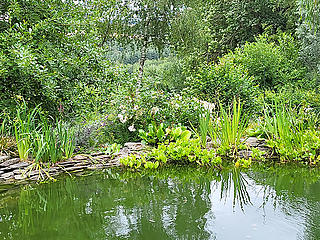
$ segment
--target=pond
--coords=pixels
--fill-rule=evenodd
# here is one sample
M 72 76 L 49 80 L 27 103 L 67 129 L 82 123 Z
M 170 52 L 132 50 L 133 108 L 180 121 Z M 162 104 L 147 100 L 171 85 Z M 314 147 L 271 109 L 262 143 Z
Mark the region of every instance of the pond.
M 118 169 L 92 173 L 76 178 L 68 176 L 62 178 L 55 182 L 17 186 L 1 185 L 0 208 L 0 239 L 38 240 L 91 239 L 95 240 L 106 239 L 225 239 L 320 239 L 320 170 L 293 166 L 274 166 L 258 165 L 249 170 L 239 170 L 228 166 L 222 171 L 204 168 L 180 167 L 165 169 L 154 172 L 135 173 Z

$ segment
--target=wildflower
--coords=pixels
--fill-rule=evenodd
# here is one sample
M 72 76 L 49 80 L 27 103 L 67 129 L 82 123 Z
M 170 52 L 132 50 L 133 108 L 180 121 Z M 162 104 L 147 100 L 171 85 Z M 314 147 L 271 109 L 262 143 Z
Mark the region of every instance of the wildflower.
M 58 108 L 58 112 L 61 114 L 64 112 L 64 108 L 62 104 L 63 103 L 60 103 Z
M 16 97 L 18 100 L 22 100 L 24 98 L 20 95 L 16 95 Z
M 134 124 L 132 124 L 132 125 L 128 127 L 128 130 L 131 132 L 137 131 L 136 130 L 134 126 Z
M 118 114 L 118 117 L 121 123 L 125 123 L 127 121 L 127 117 L 125 115 L 125 118 L 122 114 Z
M 157 107 L 153 107 L 151 110 L 151 114 L 156 114 L 159 110 L 159 108 Z

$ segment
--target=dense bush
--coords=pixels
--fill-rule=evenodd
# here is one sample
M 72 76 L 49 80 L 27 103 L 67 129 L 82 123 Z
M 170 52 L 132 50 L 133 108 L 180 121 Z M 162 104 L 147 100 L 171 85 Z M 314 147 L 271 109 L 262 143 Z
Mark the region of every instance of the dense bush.
M 226 105 L 230 105 L 235 97 L 241 98 L 245 103 L 245 108 L 253 110 L 257 107 L 256 98 L 259 92 L 258 87 L 255 83 L 254 79 L 242 65 L 237 65 L 227 59 L 221 58 L 218 64 L 202 67 L 194 73 L 194 75 L 187 79 L 187 83 L 193 94 L 206 101 L 218 103 L 218 100 Z
M 265 91 L 265 92 L 262 96 L 261 94 L 261 99 L 258 100 L 268 105 L 272 105 L 275 101 L 280 102 L 284 103 L 282 104 L 290 105 L 295 108 L 302 108 L 307 109 L 312 112 L 319 114 L 320 112 L 320 97 L 317 91 L 318 90 L 305 90 L 300 88 L 296 88 L 284 87 L 285 88 L 281 88 L 278 92 L 270 91 Z
M 16 105 L 14 99 L 18 96 L 22 96 L 33 107 L 41 102 L 43 108 L 55 117 L 59 114 L 68 115 L 81 111 L 85 108 L 91 112 L 92 104 L 97 104 L 97 99 L 92 99 L 92 91 L 96 91 L 101 97 L 102 102 L 112 89 L 111 84 L 122 80 L 121 71 L 110 63 L 105 57 L 108 48 L 101 47 L 96 43 L 97 39 L 92 23 L 80 21 L 86 13 L 82 6 L 71 1 L 30 1 L 20 0 L 18 1 L 5 1 L 0 16 L 1 27 L 0 36 L 0 109 L 9 108 L 14 109 Z
M 185 86 L 185 79 L 186 77 L 184 71 L 183 61 L 175 57 L 166 57 L 168 58 L 163 58 L 156 61 L 155 60 L 151 61 L 147 61 L 144 70 L 145 82 L 156 87 L 164 90 L 175 91 L 181 91 Z
M 304 79 L 306 72 L 306 70 L 299 61 L 298 54 L 299 49 L 296 42 L 292 36 L 285 34 L 281 34 L 272 39 L 272 40 L 266 36 L 261 36 L 257 37 L 256 42 L 250 43 L 246 43 L 243 47 L 239 48 L 225 56 L 226 61 L 231 61 L 237 64 L 243 65 L 247 70 L 250 76 L 254 77 L 255 81 L 261 88 L 276 89 L 284 85 L 298 86 L 304 85 Z

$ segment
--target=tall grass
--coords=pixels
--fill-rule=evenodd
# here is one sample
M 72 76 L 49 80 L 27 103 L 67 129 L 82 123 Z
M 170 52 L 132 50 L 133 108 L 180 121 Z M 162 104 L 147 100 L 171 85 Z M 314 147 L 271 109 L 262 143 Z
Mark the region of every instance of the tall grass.
M 12 124 L 12 120 L 10 119 L 9 115 L 4 112 L 3 112 L 1 113 L 0 114 L 0 136 L 12 136 L 14 133 L 14 129 Z
M 268 141 L 269 146 L 274 147 L 277 153 L 279 153 L 281 158 L 285 160 L 290 160 L 301 159 L 306 157 L 312 160 L 317 157 L 319 149 L 320 139 L 319 132 L 315 128 L 315 119 L 310 118 L 304 114 L 299 113 L 297 110 L 278 102 L 274 102 L 272 106 L 265 106 L 263 131 L 267 136 L 269 140 Z
M 233 148 L 237 149 L 241 142 L 241 138 L 244 136 L 246 131 L 248 127 L 248 122 L 249 118 L 248 115 L 243 113 L 242 105 L 240 100 L 234 99 L 232 107 L 225 109 L 221 103 L 220 106 L 220 110 L 217 114 L 213 113 L 214 117 L 212 119 L 210 116 L 210 112 L 208 111 L 199 116 L 199 129 L 198 134 L 204 147 L 206 143 L 206 137 L 209 135 L 213 143 L 217 145 L 220 144 L 222 148 L 227 149 Z
M 232 108 L 225 109 L 221 103 L 220 108 L 219 118 L 220 122 L 218 128 L 213 129 L 221 142 L 221 146 L 225 148 L 236 148 L 240 145 L 241 139 L 244 135 L 248 127 L 248 122 L 249 118 L 247 114 L 244 114 L 242 110 L 243 110 L 242 105 L 240 100 L 234 99 L 233 103 Z
M 61 149 L 64 156 L 66 159 L 71 158 L 75 149 L 75 145 L 74 132 L 72 129 L 65 126 L 60 122 L 57 122 L 56 126 L 56 130 L 60 144 Z
M 210 118 L 210 112 L 208 108 L 206 111 L 199 116 L 199 135 L 201 142 L 202 146 L 205 147 L 206 147 L 207 139 L 208 133 L 209 135 L 210 123 L 211 119 Z
M 22 106 L 17 109 L 16 122 L 15 120 L 14 126 L 14 130 L 17 146 L 19 156 L 21 160 L 27 160 L 29 156 L 29 152 L 31 151 L 32 141 L 32 137 L 31 133 L 36 130 L 36 118 L 39 113 L 39 108 L 37 107 L 32 110 L 28 110 L 28 109 L 25 102 L 23 102 Z
M 17 111 L 15 126 L 15 134 L 19 156 L 21 160 L 26 160 L 30 157 L 37 162 L 48 162 L 55 163 L 65 158 L 66 159 L 71 157 L 74 151 L 75 147 L 73 136 L 73 131 L 66 127 L 61 122 L 57 121 L 55 126 L 50 125 L 45 117 L 41 112 L 39 107 L 37 107 L 32 110 L 29 110 L 24 102 L 23 104 Z

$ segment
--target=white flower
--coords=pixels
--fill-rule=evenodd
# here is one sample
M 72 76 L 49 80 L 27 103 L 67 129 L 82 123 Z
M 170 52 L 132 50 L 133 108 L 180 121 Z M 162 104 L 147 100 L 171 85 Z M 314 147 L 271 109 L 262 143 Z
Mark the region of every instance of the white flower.
M 135 105 L 133 109 L 134 110 L 138 110 L 139 106 L 138 108 L 138 105 Z
M 131 132 L 137 131 L 136 130 L 134 126 L 134 124 L 132 124 L 132 125 L 128 127 L 128 130 Z
M 153 107 L 151 110 L 152 115 L 153 114 L 156 114 L 159 110 L 159 108 L 157 107 Z
M 127 121 L 127 117 L 125 115 L 125 118 L 122 114 L 118 114 L 118 117 L 121 123 L 125 123 Z
M 214 108 L 215 110 L 215 105 L 216 104 L 205 101 L 201 101 L 200 99 L 200 103 L 204 108 L 205 110 L 209 110 L 210 114 L 213 110 Z

